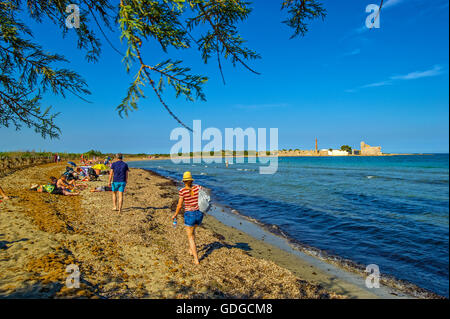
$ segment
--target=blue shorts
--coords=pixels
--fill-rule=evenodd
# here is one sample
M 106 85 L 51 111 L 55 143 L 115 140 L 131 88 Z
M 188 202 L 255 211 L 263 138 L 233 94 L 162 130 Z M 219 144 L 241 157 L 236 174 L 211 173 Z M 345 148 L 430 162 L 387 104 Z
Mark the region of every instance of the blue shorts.
M 112 191 L 115 192 L 123 192 L 125 191 L 126 183 L 127 182 L 113 182 L 111 186 L 112 186 Z
M 203 214 L 201 211 L 197 210 L 198 211 L 185 211 L 184 216 L 184 220 L 185 226 L 187 226 L 192 227 L 196 225 L 199 226 L 201 223 L 203 219 Z

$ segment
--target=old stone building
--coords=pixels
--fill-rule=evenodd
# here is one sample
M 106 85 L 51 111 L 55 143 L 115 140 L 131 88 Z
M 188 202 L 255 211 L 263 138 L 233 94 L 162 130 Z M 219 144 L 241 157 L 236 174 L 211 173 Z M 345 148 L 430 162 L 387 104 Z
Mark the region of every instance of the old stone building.
M 362 141 L 361 144 L 361 148 L 360 153 L 361 155 L 370 156 L 382 155 L 381 148 L 381 146 L 371 146 Z

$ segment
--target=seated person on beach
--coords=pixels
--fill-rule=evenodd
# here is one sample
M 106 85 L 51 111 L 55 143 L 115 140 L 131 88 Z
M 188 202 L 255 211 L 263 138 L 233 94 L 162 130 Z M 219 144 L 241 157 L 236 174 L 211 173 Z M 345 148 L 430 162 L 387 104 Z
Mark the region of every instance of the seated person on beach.
M 1 198 L 5 199 L 3 200 L 8 200 L 9 198 L 5 193 L 1 187 L 0 185 L 0 194 Z
M 50 194 L 58 195 L 71 196 L 75 196 L 79 195 L 79 193 L 73 192 L 71 192 L 67 190 L 56 187 L 56 184 L 52 184 L 42 185 L 35 184 L 31 186 L 30 190 L 35 190 L 38 192 L 46 192 Z
M 80 189 L 84 189 L 88 186 L 82 184 L 78 184 L 73 180 L 68 181 L 66 176 L 64 173 L 58 181 L 57 181 L 56 185 L 58 188 L 62 188 L 70 190 L 74 190 L 75 188 Z
M 89 191 L 93 192 L 103 192 L 112 191 L 112 187 L 106 186 L 101 186 L 94 188 Z
M 51 178 L 50 176 L 50 184 L 55 186 L 56 188 L 57 186 L 58 179 L 57 178 L 52 176 Z
M 73 180 L 69 182 L 67 180 L 65 175 L 62 175 L 57 181 L 56 185 L 59 189 L 60 188 L 68 190 L 73 190 L 75 187 L 74 182 Z
M 179 199 L 175 214 L 172 216 L 172 220 L 176 219 L 184 203 L 185 210 L 184 217 L 184 221 L 188 239 L 189 245 L 189 252 L 194 258 L 194 263 L 199 264 L 196 245 L 195 240 L 195 231 L 197 226 L 200 226 L 203 219 L 203 213 L 199 209 L 198 201 L 199 191 L 202 188 L 198 185 L 194 185 L 193 182 L 194 181 L 190 172 L 185 172 L 183 176 L 183 181 L 186 186 L 179 191 Z

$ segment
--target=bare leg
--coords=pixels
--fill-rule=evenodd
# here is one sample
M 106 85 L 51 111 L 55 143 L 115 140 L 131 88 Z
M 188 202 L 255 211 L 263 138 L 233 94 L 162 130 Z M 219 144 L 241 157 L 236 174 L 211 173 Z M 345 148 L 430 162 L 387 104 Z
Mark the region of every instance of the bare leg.
M 116 198 L 117 192 L 112 192 L 113 206 L 113 210 L 117 211 L 117 202 Z
M 123 204 L 123 192 L 118 192 L 118 200 L 119 212 L 121 212 Z
M 4 199 L 6 200 L 10 198 L 4 193 L 4 192 L 2 188 L 0 186 L 0 196 Z
M 186 230 L 188 238 L 190 249 L 191 253 L 192 252 L 194 259 L 194 263 L 198 265 L 199 263 L 197 252 L 197 250 L 195 240 L 195 226 L 193 227 L 186 226 Z
M 68 196 L 77 196 L 80 194 L 78 193 L 74 193 L 64 190 L 63 191 L 63 195 Z

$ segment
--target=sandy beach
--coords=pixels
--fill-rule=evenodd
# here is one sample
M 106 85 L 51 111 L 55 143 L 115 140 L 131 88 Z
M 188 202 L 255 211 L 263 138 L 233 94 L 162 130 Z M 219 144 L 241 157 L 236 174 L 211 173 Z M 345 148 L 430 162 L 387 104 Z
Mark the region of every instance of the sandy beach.
M 197 243 L 201 265 L 195 266 L 187 252 L 188 246 L 182 219 L 175 229 L 169 220 L 177 201 L 177 190 L 173 182 L 154 173 L 132 168 L 122 213 L 112 211 L 111 194 L 107 192 L 92 193 L 88 190 L 107 183 L 107 176 L 102 176 L 98 182 L 88 182 L 89 188 L 76 197 L 61 196 L 35 192 L 27 190 L 32 183 L 47 183 L 49 176 L 58 176 L 65 168 L 65 164 L 46 164 L 24 169 L 0 179 L 0 183 L 12 199 L 0 203 L 0 298 L 227 298 L 377 298 L 375 294 L 332 276 L 296 256 L 221 223 L 212 216 L 206 215 L 204 225 L 198 229 Z M 66 267 L 71 264 L 78 265 L 81 275 L 81 288 L 67 288 L 65 284 L 67 276 Z

